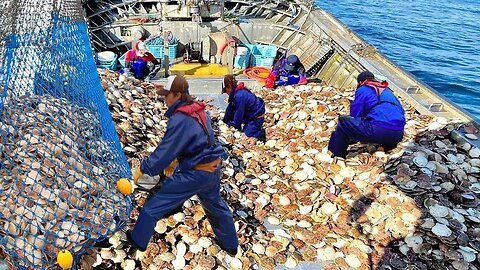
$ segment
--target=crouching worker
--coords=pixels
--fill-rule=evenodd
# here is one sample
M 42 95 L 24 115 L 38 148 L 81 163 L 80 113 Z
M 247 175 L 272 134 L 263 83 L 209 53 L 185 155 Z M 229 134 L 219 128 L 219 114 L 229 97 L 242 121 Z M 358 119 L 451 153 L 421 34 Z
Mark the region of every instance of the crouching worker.
M 140 80 L 144 80 L 149 81 L 154 78 L 160 69 L 161 68 L 160 63 L 151 53 L 147 51 L 145 43 L 142 41 L 137 41 L 134 46 L 134 49 L 128 51 L 125 58 L 125 67 L 124 71 L 126 76 L 132 75 L 136 78 Z
M 169 119 L 164 137 L 153 153 L 147 158 L 143 160 L 139 168 L 133 168 L 133 179 L 135 184 L 144 173 L 151 176 L 158 175 L 176 159 L 178 160 L 178 168 L 161 183 L 160 187 L 145 204 L 141 211 L 132 231 L 126 232 L 130 244 L 141 251 L 145 250 L 153 234 L 157 221 L 182 207 L 183 203 L 192 196 L 197 195 L 211 224 L 216 237 L 216 241 L 219 246 L 231 255 L 237 254 L 238 240 L 231 211 L 220 195 L 221 156 L 225 151 L 216 141 L 209 116 L 205 113 L 205 107 L 203 103 L 193 101 L 192 97 L 187 94 L 188 84 L 183 76 L 170 76 L 166 84 L 160 93 L 165 96 L 165 101 L 168 108 L 165 114 Z
M 256 138 L 265 142 L 265 134 L 263 128 L 265 109 L 265 105 L 263 99 L 256 96 L 242 83 L 238 84 L 233 75 L 226 75 L 223 80 L 222 89 L 222 94 L 225 93 L 229 94 L 228 103 L 223 120 L 226 124 L 244 132 L 246 136 Z
M 406 122 L 404 109 L 399 101 L 388 87 L 388 82 L 385 81 L 381 82 L 375 80 L 373 73 L 365 71 L 358 75 L 357 80 L 358 84 L 355 98 L 350 107 L 350 116 L 340 116 L 336 130 L 332 133 L 328 148 L 335 156 L 346 158 L 348 145 L 361 141 L 361 142 L 374 143 L 380 144 L 388 151 L 396 147 L 398 143 L 402 141 L 404 134 L 404 127 Z
M 287 59 L 284 58 L 276 63 L 266 80 L 265 85 L 266 88 L 273 88 L 276 86 L 288 85 L 297 84 L 307 84 L 307 76 L 305 68 L 296 55 L 290 55 Z

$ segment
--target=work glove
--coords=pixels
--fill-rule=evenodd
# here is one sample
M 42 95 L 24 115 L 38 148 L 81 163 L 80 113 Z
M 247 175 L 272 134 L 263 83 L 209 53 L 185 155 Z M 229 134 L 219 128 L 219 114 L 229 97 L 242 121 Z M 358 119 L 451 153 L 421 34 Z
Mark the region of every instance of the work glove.
M 132 169 L 133 180 L 136 185 L 137 183 L 139 178 L 143 176 L 143 172 L 141 171 L 140 167 L 136 167 Z
M 173 174 L 178 164 L 178 160 L 176 159 L 172 161 L 170 165 L 166 168 L 165 168 L 163 172 L 166 177 L 171 177 Z

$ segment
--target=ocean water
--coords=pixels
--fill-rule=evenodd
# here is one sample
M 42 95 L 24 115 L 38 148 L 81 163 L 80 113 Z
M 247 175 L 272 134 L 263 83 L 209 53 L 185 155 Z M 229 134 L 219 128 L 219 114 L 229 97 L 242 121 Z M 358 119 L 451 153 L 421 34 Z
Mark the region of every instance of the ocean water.
M 369 43 L 377 47 L 380 51 L 419 79 L 480 119 L 480 0 L 360 0 L 317 0 L 318 6 L 334 15 Z

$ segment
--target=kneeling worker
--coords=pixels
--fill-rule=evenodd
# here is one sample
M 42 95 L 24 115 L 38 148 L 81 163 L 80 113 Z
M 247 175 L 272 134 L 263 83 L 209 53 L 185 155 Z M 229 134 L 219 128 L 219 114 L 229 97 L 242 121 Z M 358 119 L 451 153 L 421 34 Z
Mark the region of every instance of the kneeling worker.
M 134 49 L 128 51 L 125 58 L 125 75 L 130 76 L 132 72 L 134 77 L 140 80 L 144 80 L 148 81 L 154 78 L 160 69 L 161 68 L 160 63 L 149 51 L 148 53 L 145 43 L 142 41 L 137 41 L 135 44 Z
M 238 84 L 233 75 L 226 75 L 223 80 L 222 89 L 222 93 L 227 93 L 229 96 L 228 103 L 223 120 L 226 124 L 244 132 L 246 136 L 256 138 L 265 141 L 265 135 L 262 127 L 264 122 L 265 106 L 263 99 L 256 96 L 242 83 Z
M 296 55 L 291 55 L 285 58 L 276 63 L 266 80 L 265 85 L 266 88 L 273 88 L 276 86 L 288 85 L 297 84 L 307 84 L 307 76 L 305 68 Z
M 158 175 L 176 159 L 178 160 L 178 169 L 172 175 L 162 182 L 160 187 L 145 204 L 139 215 L 133 230 L 127 233 L 128 240 L 135 247 L 142 251 L 146 249 L 149 241 L 153 234 L 157 221 L 182 206 L 185 201 L 194 195 L 198 196 L 215 234 L 217 244 L 228 253 L 232 255 L 237 254 L 238 242 L 232 214 L 227 205 L 220 195 L 221 157 L 224 153 L 223 149 L 217 142 L 211 124 L 211 118 L 205 113 L 205 104 L 193 101 L 191 96 L 187 94 L 188 84 L 184 77 L 176 75 L 169 77 L 163 89 L 157 92 L 165 96 L 165 101 L 168 109 L 164 115 L 169 118 L 165 134 L 160 144 L 151 155 L 142 162 L 140 168 L 133 168 L 133 179 L 135 184 L 144 173 L 151 176 Z
M 390 150 L 396 147 L 398 143 L 402 141 L 404 134 L 404 127 L 406 122 L 404 109 L 399 101 L 393 93 L 388 87 L 388 82 L 385 81 L 381 82 L 375 80 L 374 74 L 368 71 L 364 71 L 358 75 L 357 80 L 358 84 L 355 98 L 350 107 L 350 116 L 340 116 L 336 130 L 332 133 L 328 148 L 335 156 L 346 158 L 348 145 L 361 141 L 361 142 L 376 143 L 383 145 L 386 151 Z

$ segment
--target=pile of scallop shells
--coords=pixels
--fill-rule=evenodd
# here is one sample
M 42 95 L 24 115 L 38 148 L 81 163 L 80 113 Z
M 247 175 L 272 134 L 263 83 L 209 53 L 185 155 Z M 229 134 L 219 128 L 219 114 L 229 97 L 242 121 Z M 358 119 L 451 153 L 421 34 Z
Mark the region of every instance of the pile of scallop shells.
M 109 158 L 115 155 L 112 148 L 100 137 L 93 134 L 101 128 L 96 116 L 91 111 L 74 104 L 63 98 L 55 98 L 51 96 L 39 96 L 32 93 L 28 96 L 9 95 L 4 101 L 4 107 L 0 114 L 0 118 L 5 120 L 0 126 L 0 175 L 3 181 L 0 191 L 0 231 L 3 239 L 2 246 L 9 262 L 14 268 L 37 269 L 54 268 L 57 253 L 61 249 L 67 249 L 75 256 L 84 252 L 84 248 L 93 246 L 94 242 L 117 230 L 118 222 L 128 220 L 128 209 L 131 202 L 115 188 L 115 184 L 118 179 L 121 164 L 111 164 Z
M 122 147 L 132 166 L 139 165 L 141 159 L 151 153 L 159 143 L 165 131 L 167 120 L 163 115 L 166 111 L 166 107 L 162 99 L 158 96 L 152 84 L 146 83 L 140 83 L 140 81 L 106 71 L 103 75 L 102 84 L 105 91 L 105 96 L 114 121 L 116 130 L 120 140 Z
M 347 159 L 331 158 L 326 148 L 331 132 L 336 128 L 338 115 L 347 114 L 354 91 L 312 84 L 298 87 L 287 86 L 271 91 L 257 91 L 267 104 L 266 125 L 267 143 L 259 142 L 225 125 L 221 120 L 221 114 L 212 114 L 219 141 L 230 154 L 225 162 L 222 178 L 222 194 L 232 209 L 240 242 L 240 252 L 234 257 L 229 256 L 212 242 L 213 232 L 196 197 L 185 202 L 182 212 L 159 221 L 146 252 L 129 253 L 123 244 L 124 235 L 121 231 L 109 240 L 114 247 L 94 253 L 84 260 L 102 268 L 120 264 L 126 269 L 272 269 L 280 265 L 291 269 L 303 264 L 310 269 L 369 269 L 373 268 L 388 269 L 479 269 L 480 233 L 480 215 L 478 208 L 480 157 L 479 149 L 466 144 L 460 145 L 449 139 L 449 133 L 463 124 L 420 115 L 408 104 L 404 104 L 407 120 L 404 142 L 392 151 L 385 154 L 380 146 L 363 144 L 352 145 Z M 136 127 L 131 117 L 113 117 L 117 124 L 129 122 L 133 129 L 121 129 L 132 136 L 147 136 L 151 141 L 136 146 L 138 152 L 130 154 L 125 150 L 131 162 L 137 162 L 148 154 L 161 138 L 166 122 L 162 100 L 156 97 L 151 85 L 105 73 L 103 79 L 106 96 L 111 98 L 114 91 L 119 91 L 111 104 L 120 104 L 118 98 L 153 108 L 156 112 L 141 115 L 143 119 L 160 118 L 151 126 L 145 125 L 144 129 Z M 135 197 L 139 206 L 144 205 L 146 194 L 137 193 Z M 468 124 L 469 136 L 474 139 L 479 130 Z M 150 138 L 145 134 L 158 134 L 159 138 Z M 139 209 L 131 216 L 134 223 Z

